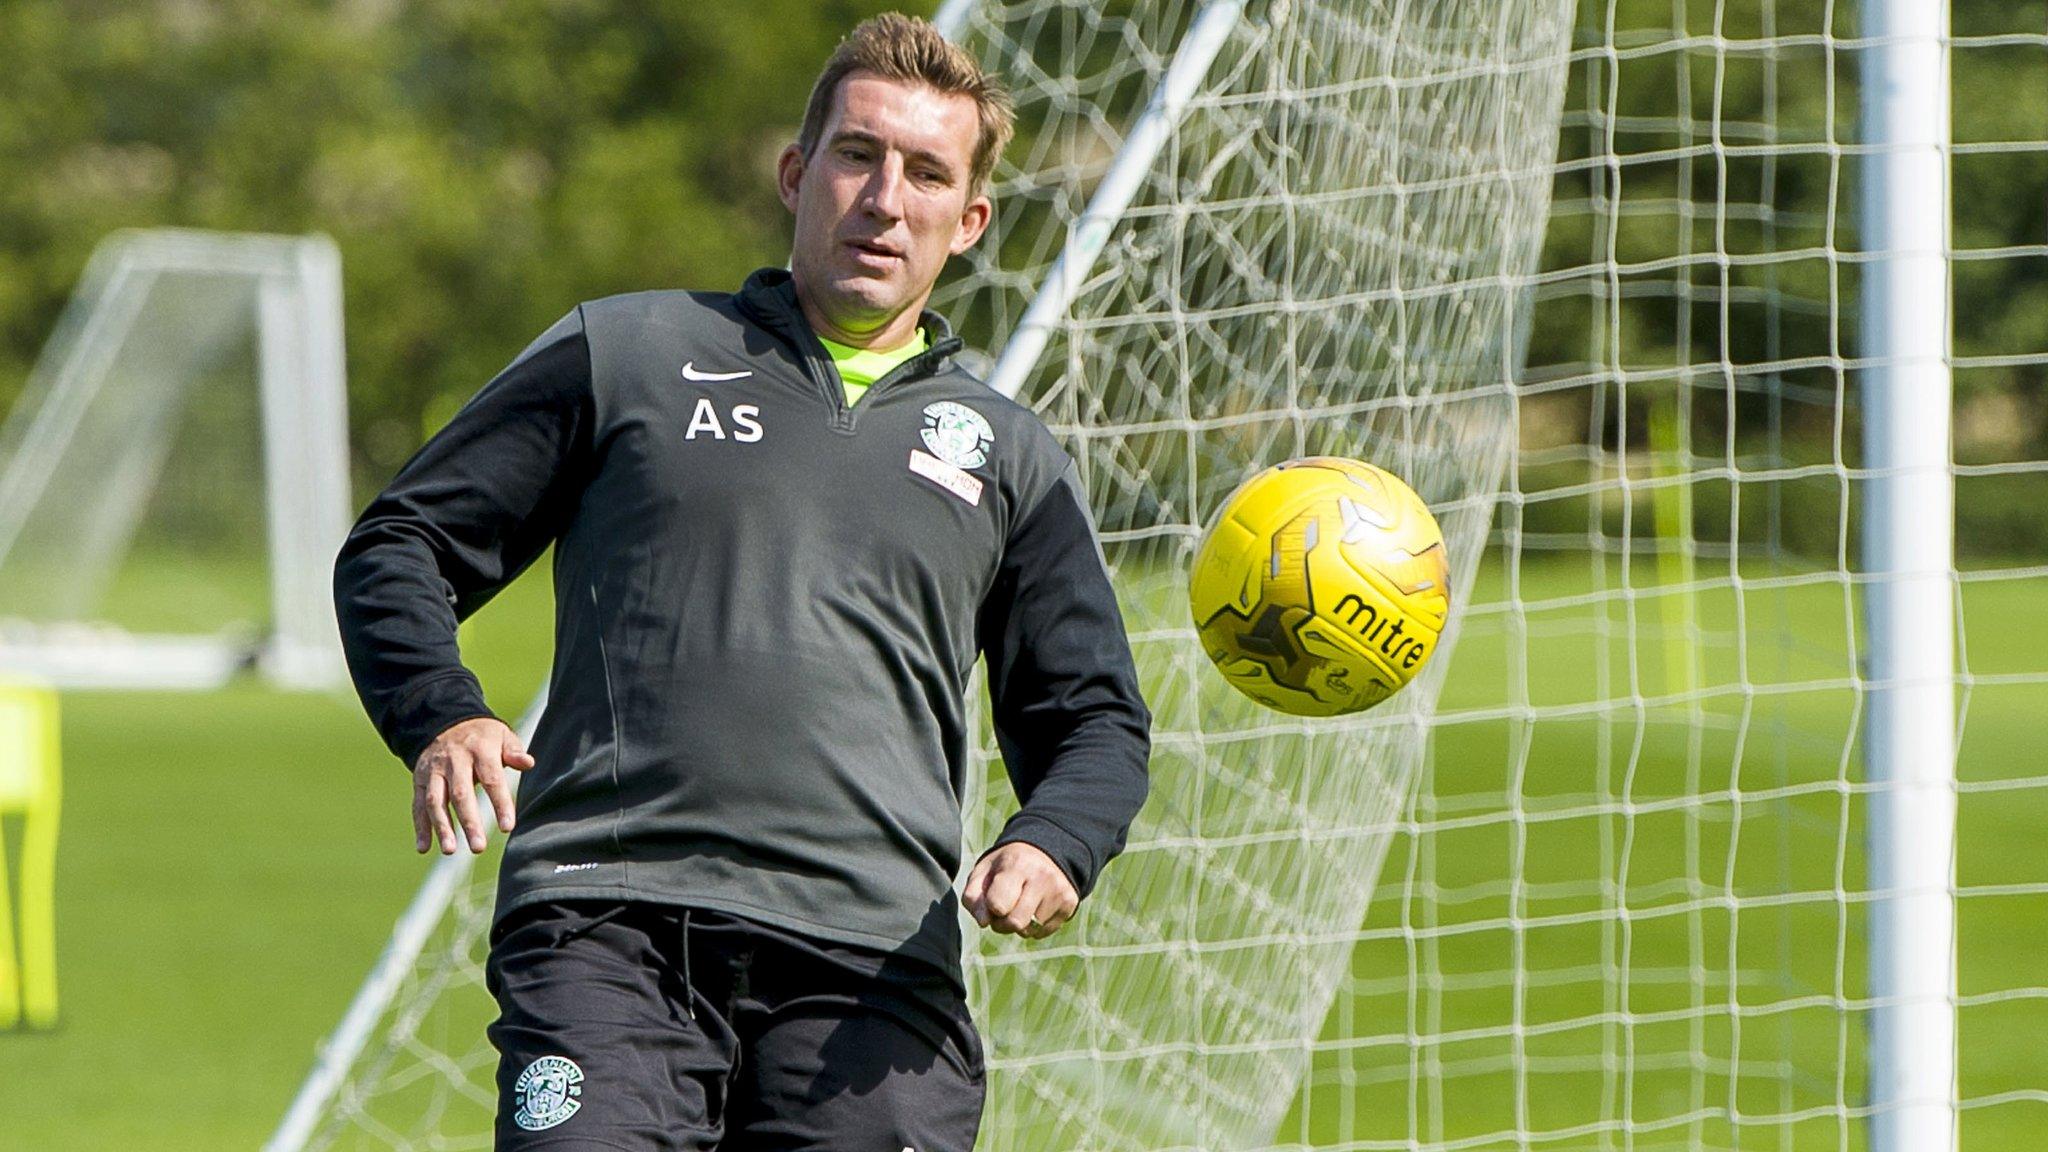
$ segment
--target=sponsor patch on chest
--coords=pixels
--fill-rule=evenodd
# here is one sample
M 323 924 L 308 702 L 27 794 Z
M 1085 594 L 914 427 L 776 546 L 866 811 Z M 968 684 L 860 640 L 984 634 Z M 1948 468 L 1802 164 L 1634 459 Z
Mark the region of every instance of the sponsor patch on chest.
M 924 410 L 921 436 L 927 448 L 939 460 L 963 469 L 979 467 L 986 462 L 993 443 L 993 434 L 987 419 L 972 408 L 954 401 L 941 401 L 927 405 Z
M 931 481 L 971 506 L 977 506 L 985 483 L 957 465 L 939 459 L 919 449 L 912 449 L 908 463 L 910 471 Z

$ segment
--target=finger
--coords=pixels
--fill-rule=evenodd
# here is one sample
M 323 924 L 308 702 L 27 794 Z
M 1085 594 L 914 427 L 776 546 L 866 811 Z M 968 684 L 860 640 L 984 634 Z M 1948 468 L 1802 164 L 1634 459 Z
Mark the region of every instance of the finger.
M 502 770 L 491 770 L 488 765 L 480 767 L 477 779 L 484 789 L 494 813 L 498 826 L 503 833 L 511 833 L 515 823 L 514 798 L 509 775 Z
M 505 767 L 523 771 L 532 768 L 535 764 L 535 760 L 525 749 L 522 742 L 516 733 L 509 733 L 502 744 L 502 762 Z
M 484 824 L 477 799 L 475 769 L 484 766 L 481 760 L 474 765 L 467 758 L 458 758 L 452 764 L 448 785 L 451 802 L 465 839 L 473 853 L 483 853 L 487 845 Z
M 1032 917 L 1032 923 L 1036 926 L 1034 938 L 1043 938 L 1057 932 L 1070 918 L 1075 906 L 1067 897 L 1067 893 L 1059 887 L 1053 887 L 1041 897 Z
M 1021 933 L 1029 927 L 1037 903 L 1036 899 L 1026 899 L 1026 883 L 1018 869 L 997 872 L 990 885 L 989 905 L 996 929 L 1011 933 Z
M 989 919 L 986 904 L 986 887 L 989 868 L 989 859 L 985 857 L 976 863 L 963 889 L 962 898 L 963 905 L 980 927 L 988 927 Z
M 998 921 L 1004 919 L 1017 910 L 1023 887 L 1023 878 L 1019 871 L 1014 869 L 993 870 L 987 885 L 985 898 L 987 912 Z
M 448 817 L 446 778 L 440 770 L 430 769 L 426 792 L 426 806 L 432 827 L 438 839 L 443 855 L 453 855 L 456 850 L 456 838 Z

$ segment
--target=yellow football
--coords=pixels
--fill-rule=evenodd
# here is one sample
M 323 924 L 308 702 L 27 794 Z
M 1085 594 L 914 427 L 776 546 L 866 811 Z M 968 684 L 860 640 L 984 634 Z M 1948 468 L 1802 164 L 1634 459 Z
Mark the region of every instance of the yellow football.
M 1336 716 L 1373 707 L 1410 682 L 1435 650 L 1448 614 L 1449 570 L 1441 529 L 1419 496 L 1400 479 L 1373 465 L 1342 457 L 1308 457 L 1283 463 L 1252 476 L 1229 497 L 1197 546 L 1189 587 L 1192 612 L 1205 652 L 1232 685 L 1259 703 L 1292 715 Z

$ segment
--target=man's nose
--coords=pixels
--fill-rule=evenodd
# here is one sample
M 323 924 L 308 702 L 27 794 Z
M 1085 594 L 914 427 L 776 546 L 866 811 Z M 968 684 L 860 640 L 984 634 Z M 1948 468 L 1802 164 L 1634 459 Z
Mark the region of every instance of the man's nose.
M 893 220 L 901 218 L 904 171 L 901 159 L 892 155 L 885 157 L 882 163 L 877 165 L 867 184 L 863 206 L 870 214 L 886 219 Z

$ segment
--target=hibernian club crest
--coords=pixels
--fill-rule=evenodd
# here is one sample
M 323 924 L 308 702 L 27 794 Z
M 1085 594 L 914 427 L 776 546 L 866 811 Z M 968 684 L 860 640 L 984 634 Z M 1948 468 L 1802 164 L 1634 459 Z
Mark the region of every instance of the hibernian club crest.
M 927 405 L 924 410 L 923 441 L 933 455 L 946 462 L 961 468 L 975 468 L 986 462 L 993 439 L 991 427 L 981 414 L 963 404 L 951 401 L 941 401 Z
M 513 1118 L 520 1128 L 531 1131 L 543 1130 L 563 1123 L 579 1110 L 584 1074 L 575 1062 L 565 1057 L 551 1055 L 536 1059 L 524 1069 L 516 1081 L 514 1095 L 516 1109 Z

